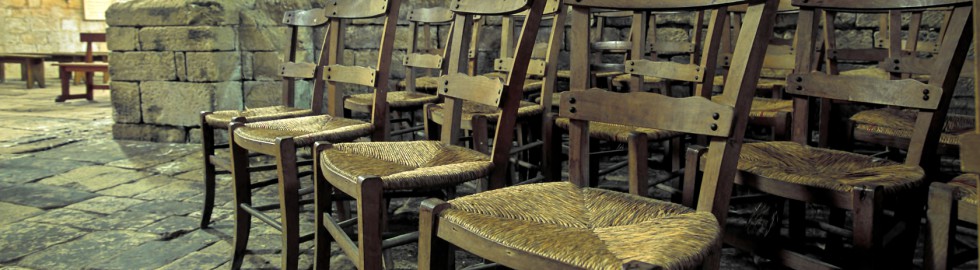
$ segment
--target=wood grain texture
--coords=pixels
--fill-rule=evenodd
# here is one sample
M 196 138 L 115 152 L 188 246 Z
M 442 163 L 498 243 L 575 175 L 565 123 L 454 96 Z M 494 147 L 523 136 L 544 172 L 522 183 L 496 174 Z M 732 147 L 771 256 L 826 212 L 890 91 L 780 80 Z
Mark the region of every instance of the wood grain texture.
M 658 94 L 642 92 L 618 93 L 599 90 L 590 90 L 586 91 L 572 91 L 562 94 L 559 116 L 577 119 L 607 123 L 651 128 L 722 137 L 730 134 L 732 122 L 734 118 L 734 111 L 732 107 L 716 103 L 702 97 L 673 98 Z M 656 113 L 651 113 L 651 108 L 656 108 Z
M 546 61 L 539 59 L 532 59 L 529 63 L 527 68 L 527 72 L 529 75 L 540 76 L 544 76 L 545 74 L 547 63 Z M 509 72 L 513 70 L 514 64 L 514 58 L 497 58 L 494 63 L 494 70 L 502 72 Z
M 844 0 L 793 0 L 793 5 L 799 7 L 822 8 L 829 8 L 845 10 L 891 10 L 914 9 L 922 9 L 941 6 L 961 5 L 970 3 L 970 0 L 866 0 L 862 1 Z
M 441 95 L 463 99 L 491 106 L 498 107 L 501 101 L 501 97 L 504 87 L 503 83 L 497 79 L 483 76 L 473 76 L 457 73 L 443 76 L 437 92 Z
M 428 54 L 414 53 L 407 54 L 402 64 L 407 67 L 423 68 L 432 69 L 441 69 L 443 62 L 443 57 L 439 55 Z
M 283 24 L 293 26 L 305 26 L 307 27 L 320 25 L 326 23 L 328 20 L 324 9 L 312 9 L 310 10 L 297 10 L 289 11 L 285 12 L 283 20 Z
M 701 82 L 704 76 L 701 66 L 693 64 L 685 64 L 673 62 L 642 60 L 630 60 L 626 62 L 626 72 L 632 74 L 675 80 L 693 82 Z
M 936 109 L 939 105 L 944 90 L 936 85 L 928 85 L 921 82 L 909 79 L 901 80 L 888 80 L 866 77 L 857 77 L 835 76 L 819 72 L 814 72 L 807 74 L 793 74 L 788 81 L 787 93 L 805 96 L 827 98 L 857 102 L 925 109 Z
M 650 11 L 688 9 L 707 9 L 722 6 L 726 6 L 742 4 L 749 2 L 745 0 L 671 0 L 649 1 L 621 0 L 577 0 L 566 3 L 572 6 L 577 6 L 581 5 L 596 8 L 621 9 L 626 10 L 646 10 Z
M 314 78 L 317 66 L 313 63 L 303 63 L 287 62 L 283 63 L 280 71 L 280 75 L 284 77 L 301 78 Z
M 377 70 L 367 67 L 336 65 L 331 65 L 324 67 L 325 69 L 322 77 L 329 82 L 336 82 L 354 84 L 371 87 L 374 87 L 377 76 Z
M 518 13 L 528 8 L 529 4 L 528 0 L 504 0 L 496 1 L 474 0 L 458 0 L 451 4 L 450 5 L 452 11 L 459 13 L 487 15 L 502 15 Z
M 418 8 L 410 11 L 408 19 L 410 21 L 424 23 L 447 23 L 452 21 L 454 17 L 454 13 L 450 10 L 446 8 L 442 7 L 433 7 L 431 8 Z
M 368 18 L 381 16 L 387 14 L 389 0 L 328 0 L 324 5 L 324 12 L 325 16 L 333 18 L 355 19 L 362 18 Z

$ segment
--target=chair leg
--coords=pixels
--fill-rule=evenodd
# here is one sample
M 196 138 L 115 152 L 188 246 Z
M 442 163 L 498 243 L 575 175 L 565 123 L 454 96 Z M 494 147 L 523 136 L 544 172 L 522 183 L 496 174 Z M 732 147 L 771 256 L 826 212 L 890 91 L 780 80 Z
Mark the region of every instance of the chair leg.
M 234 229 L 233 244 L 232 269 L 240 269 L 242 265 L 246 249 L 249 236 L 251 218 L 250 214 L 240 207 L 243 204 L 251 205 L 250 175 L 248 171 L 248 155 L 247 150 L 237 145 L 233 135 L 236 128 L 244 124 L 238 123 L 233 123 L 229 131 L 230 137 L 230 146 L 232 162 L 231 166 L 232 168 L 233 187 L 235 203 Z M 67 81 L 67 77 L 63 80 Z
M 359 197 L 357 201 L 358 211 L 358 243 L 359 257 L 357 260 L 357 266 L 362 270 L 379 270 L 383 269 L 382 243 L 383 221 L 382 212 L 385 201 L 383 197 L 383 187 L 382 180 L 377 177 L 361 177 L 359 180 Z
M 86 99 L 90 101 L 94 100 L 94 72 L 85 72 L 86 82 L 85 80 L 86 94 Z
M 62 65 L 59 69 L 59 76 L 61 83 L 61 95 L 55 98 L 55 102 L 64 102 L 70 96 L 69 90 L 70 86 L 69 85 L 69 76 L 70 72 L 66 70 Z
M 429 199 L 422 202 L 420 210 L 420 216 L 418 260 L 418 269 L 422 270 L 437 269 L 435 270 L 454 269 L 454 257 L 450 244 L 436 235 L 438 227 L 438 214 L 450 206 L 449 204 L 439 199 Z
M 924 263 L 925 270 L 943 270 L 950 269 L 948 265 L 950 254 L 953 235 L 957 212 L 957 205 L 953 196 L 954 192 L 953 188 L 947 185 L 939 183 L 935 183 L 930 186 L 930 192 L 928 200 L 927 223 L 927 228 L 928 232 L 926 236 Z
M 471 119 L 472 131 L 472 141 L 473 149 L 482 153 L 490 155 L 488 144 L 489 144 L 488 131 L 488 120 L 482 116 L 475 116 Z M 476 181 L 477 183 L 476 191 L 479 192 L 488 191 L 488 179 L 482 178 Z
M 293 270 L 298 268 L 299 242 L 299 204 L 300 196 L 298 192 L 300 188 L 296 164 L 297 160 L 295 143 L 290 137 L 276 141 L 280 152 L 277 158 L 278 182 L 282 231 L 282 269 L 286 269 Z
M 805 239 L 806 224 L 806 203 L 801 201 L 786 199 L 785 202 L 788 206 L 788 213 L 787 213 L 789 225 L 788 232 L 789 230 L 789 239 Z
M 697 206 L 697 197 L 699 194 L 700 183 L 699 179 L 700 169 L 700 160 L 707 149 L 706 147 L 698 145 L 694 145 L 689 147 L 686 154 L 686 161 L 682 184 L 681 188 L 683 192 L 681 201 L 683 205 L 693 208 Z
M 204 201 L 200 226 L 202 229 L 207 228 L 210 222 L 213 209 L 216 185 L 215 181 L 216 175 L 216 169 L 210 160 L 215 151 L 214 146 L 215 142 L 214 137 L 214 128 L 206 123 L 205 118 L 211 112 L 201 112 L 202 147 L 204 171 L 204 182 L 205 186 L 204 195 Z
M 628 139 L 629 192 L 630 194 L 648 197 L 649 193 L 648 166 L 648 142 L 646 134 L 638 133 L 631 133 Z
M 882 200 L 881 196 L 883 189 L 882 187 L 875 188 L 863 186 L 857 186 L 852 192 L 853 208 L 853 244 L 855 251 L 853 257 L 850 261 L 859 264 L 852 268 L 869 269 L 873 269 L 877 267 L 884 267 L 880 264 L 886 262 L 886 258 L 882 257 L 881 246 L 882 239 L 878 223 L 882 222 L 881 205 Z
M 545 175 L 545 181 L 561 181 L 561 167 L 562 163 L 560 158 L 562 154 L 561 146 L 562 140 L 560 129 L 556 129 L 554 122 L 555 116 L 549 114 L 545 119 L 542 126 L 543 130 L 542 134 L 543 142 L 542 153 L 543 151 L 542 171 Z
M 323 176 L 320 166 L 320 153 L 330 146 L 326 144 L 317 143 L 314 147 L 313 156 L 313 161 L 314 199 L 315 233 L 314 269 L 330 269 L 331 248 L 330 247 L 334 239 L 327 229 L 323 226 L 327 222 L 323 216 L 330 212 L 331 202 L 331 196 L 334 191 L 333 187 Z

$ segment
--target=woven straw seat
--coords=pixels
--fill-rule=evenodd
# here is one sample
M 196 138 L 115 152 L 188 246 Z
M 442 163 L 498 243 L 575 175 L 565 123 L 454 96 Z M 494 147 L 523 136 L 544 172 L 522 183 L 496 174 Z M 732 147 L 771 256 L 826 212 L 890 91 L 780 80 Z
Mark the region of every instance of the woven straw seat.
M 855 124 L 855 132 L 868 132 L 874 134 L 879 134 L 903 138 L 911 138 L 916 119 L 916 111 L 890 108 L 877 109 L 861 111 L 850 118 Z M 972 131 L 974 119 L 972 117 L 960 115 L 948 115 L 940 139 L 940 144 L 959 145 L 959 135 L 963 133 Z
M 249 123 L 242 127 L 235 130 L 235 135 L 250 140 L 273 144 L 278 137 L 293 137 L 296 146 L 311 145 L 317 141 L 324 141 L 339 142 L 350 141 L 371 134 L 374 125 L 363 121 L 351 119 L 334 117 L 329 115 L 317 115 L 304 117 Z
M 438 84 L 440 80 L 440 77 L 426 76 L 421 77 L 416 77 L 416 91 L 427 92 L 435 92 L 438 87 Z M 406 89 L 407 83 L 404 79 L 397 84 L 397 89 L 402 90 Z
M 775 180 L 849 193 L 857 185 L 882 186 L 886 193 L 893 193 L 913 188 L 923 183 L 924 171 L 919 167 L 847 152 L 806 146 L 793 142 L 774 142 L 752 143 L 743 145 L 738 166 L 739 170 Z
M 407 91 L 396 91 L 387 93 L 387 100 L 389 107 L 393 109 L 419 107 L 427 103 L 433 103 L 437 101 L 438 97 L 434 95 L 417 92 Z M 350 95 L 345 101 L 344 107 L 351 110 L 369 110 L 373 104 L 374 93 L 363 93 L 365 94 Z
M 980 176 L 976 174 L 964 174 L 959 176 L 958 176 L 949 182 L 948 184 L 956 188 L 959 193 L 961 197 L 960 201 L 964 201 L 974 205 L 978 204 L 977 184 L 980 180 Z
M 491 122 L 495 122 L 500 114 L 496 107 L 490 106 L 468 101 L 464 101 L 462 108 L 462 119 L 466 120 L 470 119 L 475 115 L 483 115 Z M 518 109 L 517 115 L 518 119 L 536 115 L 540 115 L 543 111 L 542 107 L 538 104 L 522 100 Z M 444 114 L 443 103 L 431 105 L 430 107 L 430 111 L 437 122 L 441 122 Z
M 413 141 L 409 142 L 384 142 L 336 144 L 321 153 L 320 167 L 341 176 L 356 184 L 359 176 L 371 175 L 381 177 L 385 189 L 394 190 L 429 188 L 437 188 L 477 179 L 488 175 L 493 166 L 489 156 L 470 149 L 445 144 L 435 141 Z
M 502 245 L 586 269 L 621 269 L 626 262 L 637 261 L 669 269 L 690 268 L 699 264 L 719 237 L 719 227 L 715 217 L 708 212 L 698 212 L 680 205 L 623 193 L 591 188 L 580 188 L 568 182 L 556 182 L 541 184 L 523 185 L 479 193 L 450 201 L 451 207 L 439 214 L 443 221 L 456 224 L 475 234 Z
M 271 107 L 249 108 L 243 111 L 232 110 L 216 111 L 206 116 L 205 121 L 214 128 L 218 128 L 227 129 L 232 119 L 238 117 L 246 117 L 247 122 L 254 122 L 281 119 L 312 115 L 312 111 L 308 109 L 303 109 L 285 106 L 273 106 Z
M 598 139 L 626 143 L 631 133 L 641 133 L 645 134 L 649 140 L 661 140 L 682 135 L 684 133 L 664 130 L 636 127 L 598 122 L 591 122 L 589 126 L 590 136 Z M 567 130 L 571 124 L 569 118 L 557 118 L 554 123 L 559 127 Z
M 604 72 L 599 72 L 595 74 L 595 76 L 600 78 L 605 77 L 611 77 L 618 76 L 622 74 L 624 74 L 624 72 L 616 71 L 608 71 Z M 569 79 L 571 75 L 571 71 L 569 70 L 558 70 L 556 76 L 557 74 L 557 78 L 565 79 Z

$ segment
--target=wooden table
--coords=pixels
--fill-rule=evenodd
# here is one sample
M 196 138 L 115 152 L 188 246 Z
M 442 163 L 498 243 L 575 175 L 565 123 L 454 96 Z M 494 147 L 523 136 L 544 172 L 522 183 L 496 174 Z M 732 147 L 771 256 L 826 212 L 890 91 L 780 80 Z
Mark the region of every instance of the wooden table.
M 26 54 L 0 54 L 0 82 L 5 81 L 5 71 L 3 65 L 5 63 L 13 63 L 21 65 L 21 69 L 22 79 L 26 81 L 27 85 L 27 89 L 32 89 L 35 83 L 41 88 L 45 88 L 44 77 L 44 61 L 47 57 L 46 56 Z

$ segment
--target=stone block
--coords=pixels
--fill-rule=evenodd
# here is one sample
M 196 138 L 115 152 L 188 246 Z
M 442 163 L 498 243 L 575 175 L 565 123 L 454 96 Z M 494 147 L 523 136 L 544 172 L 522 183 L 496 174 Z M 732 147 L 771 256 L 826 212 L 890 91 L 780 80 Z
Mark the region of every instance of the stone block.
M 288 41 L 288 27 L 276 26 L 243 26 L 238 29 L 239 35 L 239 43 L 242 50 L 251 51 L 278 51 L 284 47 Z
M 150 27 L 142 28 L 139 33 L 140 45 L 141 50 L 148 51 L 230 51 L 236 49 L 236 35 L 233 27 L 201 26 L 190 26 L 186 27 Z
M 127 124 L 115 123 L 112 128 L 113 139 L 120 140 L 129 140 L 148 141 L 159 142 L 182 143 L 186 141 L 187 134 L 185 130 L 181 128 L 166 126 Z
M 186 80 L 192 82 L 237 81 L 241 79 L 241 58 L 238 52 L 230 51 L 232 52 L 189 52 L 185 53 L 186 69 L 187 75 Z
M 311 9 L 318 5 L 317 1 L 299 0 L 278 0 L 274 1 L 252 1 L 248 8 L 241 11 L 240 17 L 241 19 L 241 25 L 254 26 L 280 25 L 286 11 L 297 10 L 304 10 Z
M 68 227 L 44 224 L 36 224 L 20 222 L 5 226 L 0 229 L 0 262 L 7 262 L 18 258 L 70 240 L 86 234 L 85 232 Z
M 347 48 L 366 49 L 375 49 L 379 48 L 383 27 L 378 25 L 360 25 L 362 26 L 350 27 L 345 27 L 345 44 Z
M 114 81 L 110 84 L 111 92 L 111 96 L 113 111 L 113 118 L 116 123 L 140 123 L 142 118 L 141 119 L 140 99 L 139 84 L 130 82 L 118 81 Z
M 174 26 L 197 25 L 233 25 L 239 23 L 240 12 L 248 1 L 232 0 L 171 1 L 167 0 L 151 0 L 149 1 L 124 1 L 113 4 L 106 12 L 106 23 L 111 26 Z
M 144 123 L 180 126 L 196 126 L 200 124 L 199 115 L 200 111 L 209 111 L 217 109 L 238 109 L 241 101 L 241 82 L 205 83 L 192 83 L 151 81 L 141 83 L 141 97 Z
M 108 27 L 106 31 L 107 46 L 109 50 L 116 51 L 134 51 L 139 49 L 139 44 L 138 37 L 139 29 L 132 27 Z
M 248 81 L 244 83 L 245 107 L 253 108 L 282 105 L 282 83 L 279 81 Z
M 142 233 L 127 231 L 107 231 L 103 232 L 94 232 L 85 236 L 67 243 L 53 247 L 25 257 L 19 263 L 26 266 L 38 269 L 59 269 L 84 268 L 98 258 L 106 258 L 115 256 L 146 242 L 157 239 L 156 235 L 148 233 Z
M 278 53 L 274 52 L 256 52 L 251 54 L 252 55 L 251 59 L 252 63 L 251 70 L 252 77 L 254 80 L 265 81 L 279 80 L 281 77 L 279 71 L 282 65 L 282 59 Z
M 176 80 L 174 52 L 112 52 L 110 58 L 110 73 L 114 81 L 157 81 Z
M 868 14 L 863 13 L 859 14 L 850 14 L 855 17 L 855 21 L 854 26 L 861 28 L 878 28 L 880 24 L 880 20 L 881 16 L 880 14 Z
M 874 45 L 874 32 L 870 30 L 837 30 L 835 33 L 837 40 L 838 48 L 842 49 L 861 48 L 869 48 Z
M 187 70 L 186 53 L 182 52 L 174 52 L 175 58 L 176 71 L 176 75 L 179 81 L 188 81 L 187 76 Z

